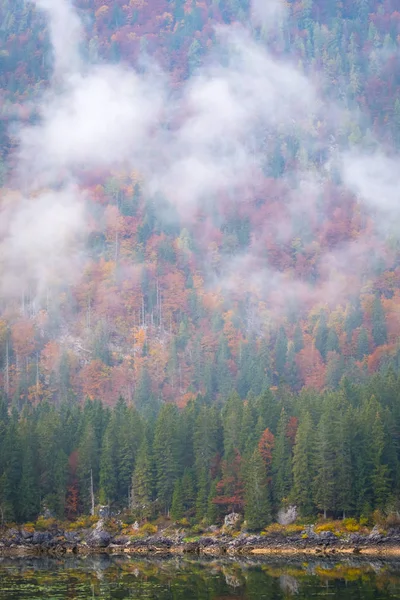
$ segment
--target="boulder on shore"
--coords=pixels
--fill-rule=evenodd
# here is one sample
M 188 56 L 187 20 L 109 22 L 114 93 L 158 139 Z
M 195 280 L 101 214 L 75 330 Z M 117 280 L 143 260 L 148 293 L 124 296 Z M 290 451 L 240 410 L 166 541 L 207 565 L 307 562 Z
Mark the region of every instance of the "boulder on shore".
M 111 536 L 104 528 L 104 522 L 101 518 L 96 525 L 95 530 L 91 531 L 86 540 L 88 546 L 93 547 L 103 548 L 108 547 L 111 541 Z

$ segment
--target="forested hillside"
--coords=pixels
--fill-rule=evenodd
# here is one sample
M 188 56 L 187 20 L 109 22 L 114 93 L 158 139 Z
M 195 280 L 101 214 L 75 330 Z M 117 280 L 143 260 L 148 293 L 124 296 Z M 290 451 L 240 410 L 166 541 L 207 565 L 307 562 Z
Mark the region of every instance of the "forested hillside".
M 336 390 L 344 375 L 362 385 L 374 371 L 399 370 L 400 278 L 398 215 L 400 124 L 400 6 L 396 0 L 309 0 L 281 2 L 147 0 L 78 0 L 73 4 L 4 0 L 0 6 L 1 281 L 0 290 L 0 383 L 7 405 L 20 409 L 27 403 L 98 400 L 114 407 L 120 395 L 142 413 L 153 414 L 165 400 L 183 407 L 199 393 L 215 402 L 236 390 L 241 399 L 273 390 Z

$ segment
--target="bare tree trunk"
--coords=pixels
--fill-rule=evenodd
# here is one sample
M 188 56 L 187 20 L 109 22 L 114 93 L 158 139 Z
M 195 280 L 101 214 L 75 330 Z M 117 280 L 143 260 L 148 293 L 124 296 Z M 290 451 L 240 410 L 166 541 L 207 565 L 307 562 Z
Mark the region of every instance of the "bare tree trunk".
M 91 477 L 90 484 L 91 505 L 91 515 L 94 516 L 95 512 L 95 501 L 94 497 L 93 478 L 93 471 L 91 468 L 90 477 Z
M 7 397 L 9 396 L 9 341 L 7 336 L 6 347 L 6 356 L 5 375 L 5 389 Z
M 39 363 L 38 352 L 36 355 L 36 402 L 38 402 L 39 392 Z

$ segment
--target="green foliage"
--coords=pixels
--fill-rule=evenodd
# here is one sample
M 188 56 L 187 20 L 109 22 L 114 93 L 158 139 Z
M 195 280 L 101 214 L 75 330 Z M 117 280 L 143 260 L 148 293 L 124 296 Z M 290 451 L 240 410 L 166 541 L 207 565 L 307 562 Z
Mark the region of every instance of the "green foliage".
M 245 472 L 244 476 L 245 482 L 245 510 L 244 514 L 247 525 L 250 530 L 260 530 L 270 523 L 271 517 L 271 510 L 267 478 L 264 463 L 258 448 L 256 448 L 245 467 Z

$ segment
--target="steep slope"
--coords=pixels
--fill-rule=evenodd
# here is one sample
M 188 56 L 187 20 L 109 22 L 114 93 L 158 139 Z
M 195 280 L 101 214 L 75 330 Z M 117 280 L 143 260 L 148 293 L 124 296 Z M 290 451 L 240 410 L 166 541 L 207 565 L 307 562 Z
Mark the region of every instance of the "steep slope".
M 161 399 L 184 404 L 198 393 L 224 397 L 236 388 L 242 397 L 275 386 L 336 388 L 344 374 L 361 382 L 369 372 L 398 366 L 400 317 L 397 153 L 400 144 L 399 55 L 400 16 L 395 1 L 253 3 L 237 1 L 204 2 L 130 1 L 59 3 L 67 11 L 61 15 L 44 0 L 33 4 L 15 0 L 3 2 L 0 8 L 1 161 L 0 165 L 2 218 L 0 351 L 4 394 L 16 406 L 45 399 L 96 398 L 113 405 L 120 395 L 142 407 Z

